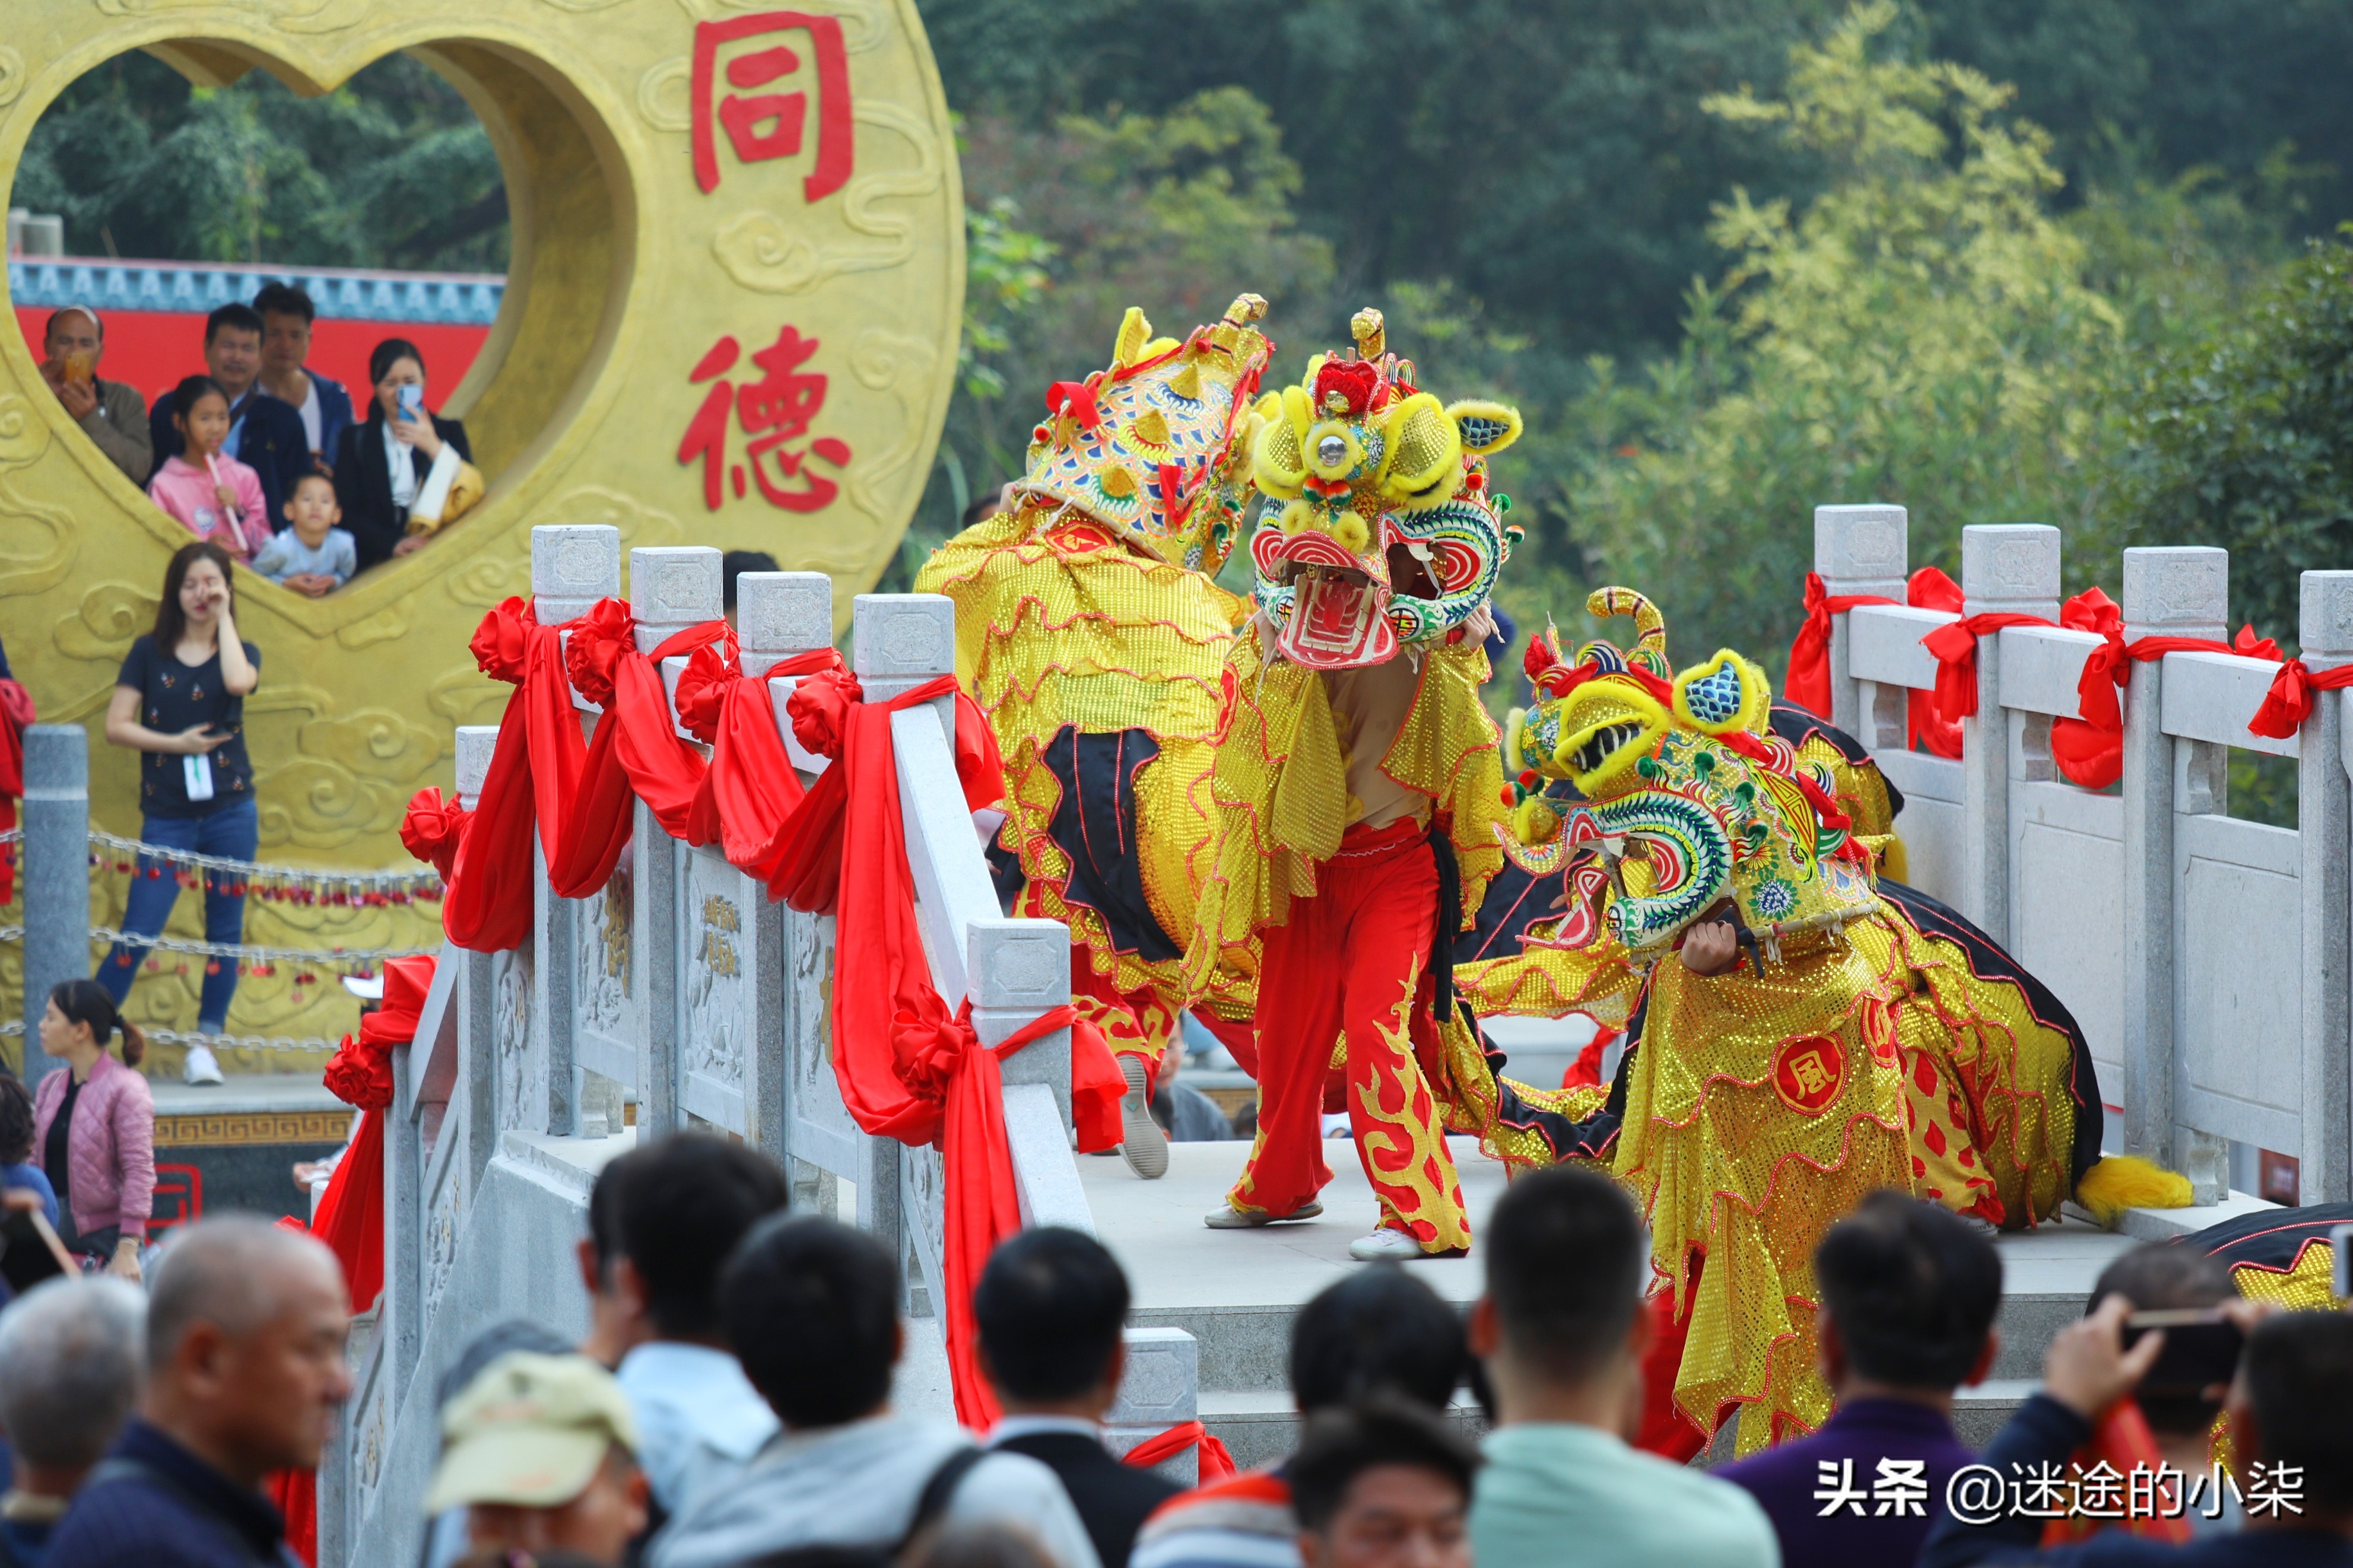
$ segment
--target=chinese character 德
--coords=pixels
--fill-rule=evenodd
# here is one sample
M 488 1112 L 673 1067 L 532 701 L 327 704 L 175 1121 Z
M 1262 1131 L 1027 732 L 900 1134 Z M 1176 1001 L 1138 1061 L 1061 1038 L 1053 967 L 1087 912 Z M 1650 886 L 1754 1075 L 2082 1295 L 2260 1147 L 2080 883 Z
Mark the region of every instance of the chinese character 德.
M 691 372 L 691 383 L 713 382 L 679 447 L 678 462 L 703 461 L 703 495 L 708 510 L 719 510 L 728 482 L 738 499 L 747 494 L 747 476 L 771 505 L 795 512 L 814 512 L 831 503 L 839 487 L 810 463 L 816 458 L 839 470 L 851 461 L 850 447 L 835 437 L 818 437 L 803 448 L 788 444 L 801 441 L 826 403 L 828 376 L 803 369 L 821 344 L 786 324 L 770 346 L 752 353 L 750 361 L 765 373 L 760 380 L 738 385 L 727 377 L 742 353 L 733 335 L 723 336 Z M 730 412 L 748 440 L 740 461 L 729 463 L 726 453 Z
M 707 195 L 721 181 L 714 120 L 739 163 L 749 163 L 797 155 L 803 147 L 808 110 L 806 92 L 734 91 L 712 100 L 722 46 L 767 35 L 806 30 L 814 48 L 818 101 L 816 162 L 803 183 L 804 200 L 812 204 L 839 189 L 849 179 L 854 161 L 853 111 L 842 26 L 837 16 L 778 10 L 701 24 L 696 26 L 691 79 L 693 170 L 698 186 Z M 731 57 L 723 71 L 727 85 L 742 90 L 769 87 L 800 68 L 800 55 L 781 42 Z

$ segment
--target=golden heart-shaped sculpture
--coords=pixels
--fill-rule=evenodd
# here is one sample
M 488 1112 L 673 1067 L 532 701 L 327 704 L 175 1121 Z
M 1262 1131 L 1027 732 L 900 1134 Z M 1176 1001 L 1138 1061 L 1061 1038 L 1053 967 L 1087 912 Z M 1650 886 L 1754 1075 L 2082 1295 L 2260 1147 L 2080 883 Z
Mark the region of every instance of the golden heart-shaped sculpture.
M 768 551 L 785 569 L 830 573 L 840 615 L 890 560 L 923 487 L 952 387 L 964 286 L 962 197 L 945 100 L 912 0 L 822 0 L 763 8 L 731 0 L 13 0 L 0 47 L 0 168 L 12 178 L 36 120 L 67 85 L 117 54 L 142 47 L 208 87 L 264 68 L 301 94 L 321 94 L 393 50 L 413 53 L 453 82 L 482 119 L 502 165 L 512 221 L 512 267 L 498 321 L 464 381 L 435 400 L 467 425 L 488 497 L 425 545 L 314 601 L 239 571 L 238 626 L 263 651 L 262 686 L 245 704 L 268 861 L 353 867 L 406 864 L 396 831 L 409 795 L 430 783 L 452 788 L 452 727 L 496 721 L 509 689 L 478 674 L 466 644 L 483 609 L 530 588 L 529 529 L 543 522 L 617 524 L 625 546 L 688 543 Z M 105 746 L 100 731 L 121 658 L 151 620 L 167 557 L 190 537 L 80 436 L 15 332 L 0 334 L 0 616 L 9 659 L 47 721 L 90 724 L 93 821 L 121 834 L 139 830 L 136 754 Z M 264 984 L 237 1004 L 239 1031 L 338 1033 L 349 1008 L 263 1005 Z M 250 906 L 248 941 L 323 945 L 319 911 Z M 423 945 L 430 918 L 393 910 L 332 932 L 343 945 Z M 132 1015 L 167 1022 L 192 1008 L 193 988 L 142 984 Z

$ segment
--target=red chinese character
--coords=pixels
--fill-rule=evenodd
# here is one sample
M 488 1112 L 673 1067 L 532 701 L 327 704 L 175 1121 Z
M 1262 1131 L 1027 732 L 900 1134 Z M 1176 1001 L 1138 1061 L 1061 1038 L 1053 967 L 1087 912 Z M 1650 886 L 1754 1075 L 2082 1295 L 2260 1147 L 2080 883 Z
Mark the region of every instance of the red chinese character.
M 807 105 L 805 92 L 731 92 L 713 104 L 713 76 L 721 46 L 767 34 L 806 29 L 815 46 L 818 100 L 816 163 L 804 181 L 804 199 L 812 204 L 839 189 L 850 177 L 855 158 L 852 103 L 842 28 L 839 17 L 781 10 L 697 25 L 691 82 L 693 170 L 699 188 L 706 195 L 717 188 L 721 176 L 712 127 L 714 120 L 723 129 L 738 161 L 748 163 L 797 155 L 803 146 Z M 800 57 L 790 47 L 780 44 L 731 58 L 724 73 L 731 88 L 765 88 L 800 68 Z
M 761 379 L 738 387 L 725 377 L 742 356 L 734 336 L 723 336 L 691 372 L 691 383 L 713 382 L 681 443 L 677 458 L 681 464 L 702 460 L 705 507 L 715 511 L 723 503 L 726 483 L 739 500 L 747 493 L 747 477 L 773 506 L 797 512 L 813 512 L 829 504 L 839 493 L 839 485 L 808 464 L 813 457 L 839 470 L 851 461 L 850 447 L 835 437 L 820 437 L 800 451 L 786 445 L 802 439 L 825 404 L 828 377 L 800 369 L 820 347 L 819 340 L 803 338 L 795 327 L 786 324 L 772 345 L 749 356 L 765 374 Z M 746 444 L 743 462 L 729 463 L 725 455 L 731 407 L 744 434 L 757 437 Z

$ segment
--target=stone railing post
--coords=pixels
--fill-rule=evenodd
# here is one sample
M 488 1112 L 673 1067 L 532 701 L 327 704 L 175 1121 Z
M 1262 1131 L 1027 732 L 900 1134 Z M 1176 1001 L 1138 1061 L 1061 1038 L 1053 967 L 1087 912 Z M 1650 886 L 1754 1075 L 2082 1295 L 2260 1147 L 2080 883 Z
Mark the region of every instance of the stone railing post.
M 1104 1441 L 1113 1453 L 1123 1455 L 1171 1426 L 1198 1418 L 1198 1346 L 1194 1335 L 1183 1329 L 1171 1326 L 1130 1328 L 1124 1331 L 1127 1357 L 1116 1400 L 1104 1417 Z M 1198 1444 L 1153 1468 L 1169 1479 L 1188 1488 L 1198 1484 Z
M 583 1090 L 575 1048 L 576 1010 L 575 965 L 579 902 L 554 895 L 542 850 L 534 845 L 533 1028 L 545 1042 L 546 1090 L 545 1117 L 539 1130 L 560 1136 L 578 1133 Z M 586 614 L 599 598 L 620 595 L 619 533 L 610 525 L 540 525 L 532 530 L 532 566 L 534 615 L 542 626 L 557 626 Z
M 388 1333 L 389 1394 L 396 1418 L 400 1396 L 408 1387 L 423 1344 L 422 1232 L 422 1161 L 415 1104 L 418 1075 L 410 1045 L 400 1045 L 390 1052 L 395 1081 L 393 1104 L 380 1114 L 385 1116 L 385 1258 L 378 1333 Z
M 1814 512 L 1814 569 L 1831 597 L 1873 594 L 1902 602 L 1905 598 L 1908 553 L 1908 514 L 1905 507 L 1890 505 L 1818 506 Z M 1832 712 L 1828 716 L 1834 726 L 1865 739 L 1858 685 L 1851 674 L 1848 613 L 1832 616 L 1830 659 Z
M 1025 1224 L 1092 1231 L 1092 1222 L 1071 1153 L 1071 1035 L 1067 1026 L 1042 1037 L 1003 1060 L 1001 1069 L 1006 1124 Z M 984 919 L 973 921 L 967 931 L 973 1029 L 983 1046 L 994 1046 L 1070 999 L 1071 943 L 1067 926 L 1047 920 Z
M 1977 649 L 1978 711 L 1963 721 L 1964 817 L 1961 911 L 2000 944 L 2013 943 L 2009 905 L 2009 805 L 2010 744 L 2009 716 L 2000 705 L 1999 636 L 1979 637 Z M 2044 525 L 1973 525 L 1963 529 L 1963 614 L 2018 613 L 2056 620 L 2059 605 L 2061 537 L 2058 529 Z
M 47 1056 L 40 1045 L 39 1029 L 50 990 L 62 981 L 90 977 L 90 868 L 87 731 L 79 725 L 34 724 L 23 731 L 24 800 L 18 867 L 22 876 L 24 1034 L 21 1079 L 29 1088 L 62 1062 Z
M 469 951 L 465 952 L 460 1017 L 459 1093 L 464 1097 L 467 1147 L 464 1151 L 469 1191 L 478 1191 L 480 1179 L 496 1151 L 499 1132 L 496 1090 L 498 1063 L 494 1016 L 496 988 L 494 954 Z M 500 733 L 497 726 L 459 726 L 455 734 L 456 785 L 460 804 L 470 811 L 478 807 Z
M 2348 804 L 2347 695 L 2340 692 L 2322 692 L 2299 737 L 2298 784 L 2303 946 L 2303 1132 L 2299 1159 L 2299 1198 L 2307 1205 L 2353 1202 L 2353 804 Z M 2306 666 L 2317 671 L 2353 662 L 2353 571 L 2311 572 L 2301 576 L 2298 639 Z
M 2227 1147 L 2221 1140 L 2177 1131 L 2176 1093 L 2178 1044 L 2175 815 L 2221 812 L 2225 802 L 2226 748 L 2167 736 L 2162 721 L 2163 660 L 2132 663 L 2124 697 L 2122 753 L 2124 906 L 2123 1037 L 2126 1151 L 2156 1159 L 2190 1176 L 2196 1203 L 2215 1202 L 2227 1177 Z M 2127 548 L 2122 564 L 2123 634 L 2128 642 L 2154 635 L 2223 638 L 2228 598 L 2228 552 L 2218 548 Z
M 637 1083 L 639 1136 L 647 1140 L 680 1130 L 684 1124 L 680 1082 L 678 953 L 681 916 L 679 857 L 684 852 L 639 801 L 632 805 L 630 963 L 643 1037 Z M 638 548 L 630 552 L 630 593 L 638 650 L 649 654 L 670 637 L 692 626 L 720 619 L 723 612 L 723 557 L 714 547 Z M 662 670 L 666 693 L 674 693 L 684 659 L 670 659 Z
M 833 601 L 831 579 L 820 573 L 746 573 L 738 578 L 738 628 L 743 668 L 747 675 L 762 675 L 794 655 L 830 647 L 833 643 Z M 794 767 L 808 774 L 822 772 L 828 760 L 807 752 L 797 743 L 786 713 L 786 704 L 798 677 L 772 678 L 769 687 L 781 738 Z

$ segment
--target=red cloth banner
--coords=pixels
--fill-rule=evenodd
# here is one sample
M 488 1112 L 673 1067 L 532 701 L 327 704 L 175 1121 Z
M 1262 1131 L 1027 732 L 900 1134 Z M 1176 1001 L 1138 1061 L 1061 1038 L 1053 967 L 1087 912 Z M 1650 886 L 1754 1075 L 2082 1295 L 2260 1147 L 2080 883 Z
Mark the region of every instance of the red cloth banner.
M 2296 732 L 2316 704 L 2315 691 L 2353 687 L 2353 664 L 2313 672 L 2300 658 L 2285 660 L 2268 689 L 2264 700 L 2246 726 L 2251 733 L 2282 740 Z
M 1109 1148 L 1120 1139 L 1118 1100 L 1124 1086 L 1103 1037 L 1065 1005 L 993 1048 L 981 1047 L 964 1010 L 952 1016 L 932 982 L 915 916 L 892 727 L 892 714 L 955 692 L 954 678 L 943 676 L 879 705 L 867 703 L 854 677 L 826 671 L 801 681 L 787 707 L 803 748 L 836 758 L 793 814 L 776 881 L 797 909 L 835 913 L 837 924 L 833 1016 L 835 1071 L 847 1108 L 863 1131 L 913 1145 L 937 1144 L 944 1163 L 944 1312 L 958 1419 L 982 1430 L 997 1416 L 996 1400 L 978 1367 L 969 1295 L 990 1248 L 1020 1227 L 1018 1194 L 1003 1121 L 999 1058 L 1056 1028 L 1072 1029 L 1072 1109 L 1082 1151 Z M 955 763 L 967 805 L 976 809 L 1002 798 L 1001 766 L 985 721 L 959 698 Z
M 505 710 L 493 758 L 479 802 L 455 855 L 443 907 L 444 931 L 453 943 L 473 952 L 498 952 L 518 947 L 530 935 L 533 889 L 529 851 L 535 822 L 551 869 L 564 859 L 558 832 L 586 763 L 586 747 L 575 711 L 557 630 L 538 625 L 528 600 L 512 595 L 485 616 L 470 644 L 482 672 L 518 687 Z
M 1782 696 L 1827 720 L 1832 709 L 1829 657 L 1832 616 L 1862 605 L 1893 605 L 1899 601 L 1874 595 L 1829 595 L 1818 573 L 1808 573 L 1805 586 L 1805 619 L 1792 642 Z M 1958 723 L 1940 719 L 1931 693 L 1913 691 L 1907 697 L 1907 745 L 1952 759 L 1960 756 Z M 1910 576 L 1905 605 L 1957 614 L 1963 605 L 1960 590 L 1940 568 L 1924 567 Z
M 1146 1469 L 1198 1444 L 1198 1484 L 1204 1485 L 1233 1476 L 1238 1471 L 1229 1451 L 1220 1439 L 1209 1433 L 1198 1419 L 1177 1424 L 1142 1442 L 1123 1456 L 1124 1464 Z

